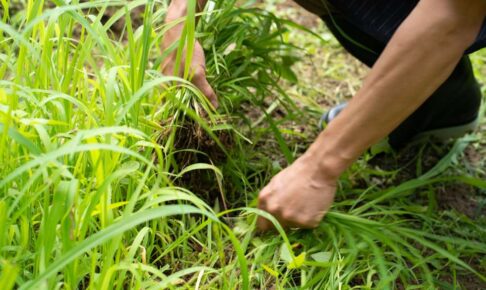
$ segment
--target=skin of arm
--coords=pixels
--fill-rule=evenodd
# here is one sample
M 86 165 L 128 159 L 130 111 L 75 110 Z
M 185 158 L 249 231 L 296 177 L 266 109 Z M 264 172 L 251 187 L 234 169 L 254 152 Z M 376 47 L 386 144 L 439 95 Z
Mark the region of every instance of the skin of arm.
M 179 18 L 184 17 L 187 13 L 187 0 L 173 0 L 170 4 L 167 11 L 167 14 L 165 22 L 167 23 L 175 20 Z M 197 12 L 199 12 L 203 10 L 207 3 L 207 0 L 197 0 Z M 179 28 L 179 32 L 182 30 L 183 24 L 179 24 L 178 26 Z
M 198 41 L 196 41 L 194 47 L 191 66 L 193 76 L 191 80 L 194 85 L 199 88 L 216 109 L 218 106 L 218 102 L 216 94 L 206 79 L 205 58 L 204 52 L 202 47 Z M 165 23 L 169 23 L 178 19 L 186 16 L 187 12 L 187 0 L 173 0 L 168 7 Z M 179 40 L 185 24 L 181 22 L 166 32 L 162 41 L 161 48 L 163 52 L 170 47 L 175 42 Z M 174 75 L 176 52 L 172 52 L 162 63 L 162 70 L 165 75 Z M 202 11 L 207 3 L 207 0 L 197 0 L 197 12 Z M 183 58 L 179 68 L 185 67 L 185 59 Z M 178 71 L 183 72 L 183 68 Z
M 290 227 L 312 228 L 317 226 L 333 202 L 338 177 L 369 147 L 387 135 L 417 109 L 450 75 L 465 51 L 474 41 L 486 16 L 486 0 L 421 0 L 414 10 L 400 26 L 365 80 L 362 87 L 344 110 L 318 137 L 305 153 L 290 166 L 274 177 L 259 194 L 259 207 L 275 216 L 282 225 Z M 268 220 L 260 218 L 258 222 L 260 230 L 269 230 L 272 226 Z

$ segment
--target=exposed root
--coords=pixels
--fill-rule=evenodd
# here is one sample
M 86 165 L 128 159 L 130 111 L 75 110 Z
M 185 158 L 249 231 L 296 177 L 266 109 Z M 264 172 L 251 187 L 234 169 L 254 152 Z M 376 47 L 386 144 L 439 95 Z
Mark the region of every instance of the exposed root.
M 186 120 L 176 127 L 162 124 L 164 128 L 169 128 L 160 134 L 159 143 L 165 143 L 172 133 L 175 137 L 173 143 L 172 152 L 175 163 L 178 168 L 172 168 L 176 171 L 180 171 L 184 168 L 190 165 L 200 163 L 212 164 L 216 166 L 222 165 L 226 162 L 228 157 L 225 152 L 230 150 L 235 145 L 235 136 L 230 130 L 222 130 L 212 131 L 217 138 L 218 142 L 206 132 L 199 124 L 192 120 Z M 227 208 L 222 186 L 215 173 L 210 170 L 194 170 L 186 173 L 181 177 L 175 180 L 176 185 L 186 188 L 197 195 L 209 204 L 214 204 L 217 200 L 220 204 L 221 208 Z M 176 130 L 174 134 L 172 130 Z

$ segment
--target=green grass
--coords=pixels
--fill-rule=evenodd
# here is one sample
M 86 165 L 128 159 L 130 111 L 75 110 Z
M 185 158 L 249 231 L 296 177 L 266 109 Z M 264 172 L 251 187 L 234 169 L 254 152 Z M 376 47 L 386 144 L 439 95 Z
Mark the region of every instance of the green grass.
M 4 289 L 248 289 L 287 288 L 324 289 L 426 288 L 467 289 L 466 281 L 473 280 L 479 285 L 486 283 L 486 235 L 484 214 L 474 219 L 457 211 L 437 208 L 439 189 L 455 184 L 468 184 L 484 207 L 486 187 L 484 167 L 473 168 L 461 159 L 466 146 L 473 147 L 481 154 L 485 153 L 484 132 L 461 139 L 444 154 L 444 158 L 433 168 L 422 168 L 422 156 L 416 158 L 417 177 L 407 181 L 399 179 L 400 170 L 377 168 L 367 163 L 374 157 L 367 153 L 341 179 L 336 204 L 317 230 L 284 232 L 279 226 L 278 234 L 260 236 L 255 231 L 256 215 L 271 217 L 255 208 L 257 191 L 278 171 L 302 152 L 318 130 L 310 123 L 322 109 L 304 80 L 298 83 L 296 77 L 308 68 L 299 63 L 291 68 L 302 51 L 311 54 L 317 50 L 327 56 L 326 79 L 344 82 L 353 68 L 343 64 L 346 56 L 321 27 L 315 36 L 300 26 L 250 5 L 234 8 L 234 1 L 218 1 L 213 11 L 203 13 L 196 29 L 194 8 L 189 10 L 182 41 L 173 47 L 182 56 L 184 45 L 190 54 L 196 36 L 206 50 L 209 80 L 220 98 L 221 108 L 216 113 L 203 96 L 189 81 L 189 67 L 184 68 L 183 78 L 161 75 L 160 64 L 169 51 L 160 52 L 159 46 L 164 34 L 174 23 L 164 24 L 167 1 L 40 1 L 1 1 L 0 52 L 0 283 Z M 486 54 L 480 51 L 473 59 L 480 77 L 484 77 Z M 122 31 L 109 30 L 118 21 L 123 21 Z M 132 18 L 137 7 L 143 7 L 140 19 Z M 353 86 L 359 83 L 358 76 L 352 75 Z M 26 9 L 22 12 L 12 8 L 20 5 Z

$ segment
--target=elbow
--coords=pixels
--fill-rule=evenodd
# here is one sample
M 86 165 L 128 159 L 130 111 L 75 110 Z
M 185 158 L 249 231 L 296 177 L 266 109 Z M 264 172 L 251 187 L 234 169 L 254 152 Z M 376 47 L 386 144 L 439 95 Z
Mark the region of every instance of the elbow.
M 456 11 L 458 10 L 446 13 L 438 13 L 434 27 L 435 27 L 436 33 L 441 34 L 444 41 L 444 45 L 455 47 L 455 48 L 465 50 L 473 44 L 477 38 L 484 21 L 484 13 L 467 13 L 467 11 Z
M 445 39 L 446 43 L 465 50 L 469 47 L 475 42 L 477 38 L 481 28 L 481 24 L 473 25 L 469 22 L 460 20 L 456 21 L 452 20 L 454 21 L 449 21 L 449 29 L 445 30 Z

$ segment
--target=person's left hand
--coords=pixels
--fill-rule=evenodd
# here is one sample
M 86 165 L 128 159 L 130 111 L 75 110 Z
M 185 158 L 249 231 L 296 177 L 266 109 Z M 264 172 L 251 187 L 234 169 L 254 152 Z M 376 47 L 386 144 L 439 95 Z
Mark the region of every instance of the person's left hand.
M 289 228 L 314 228 L 318 226 L 320 222 L 331 206 L 333 202 L 336 189 L 337 180 L 328 176 L 318 165 L 315 158 L 304 154 L 291 165 L 272 178 L 269 184 L 260 192 L 258 201 L 260 209 L 264 210 L 271 214 L 280 222 L 283 227 Z M 262 231 L 266 231 L 273 228 L 272 223 L 266 219 L 259 217 L 258 222 L 258 228 Z

